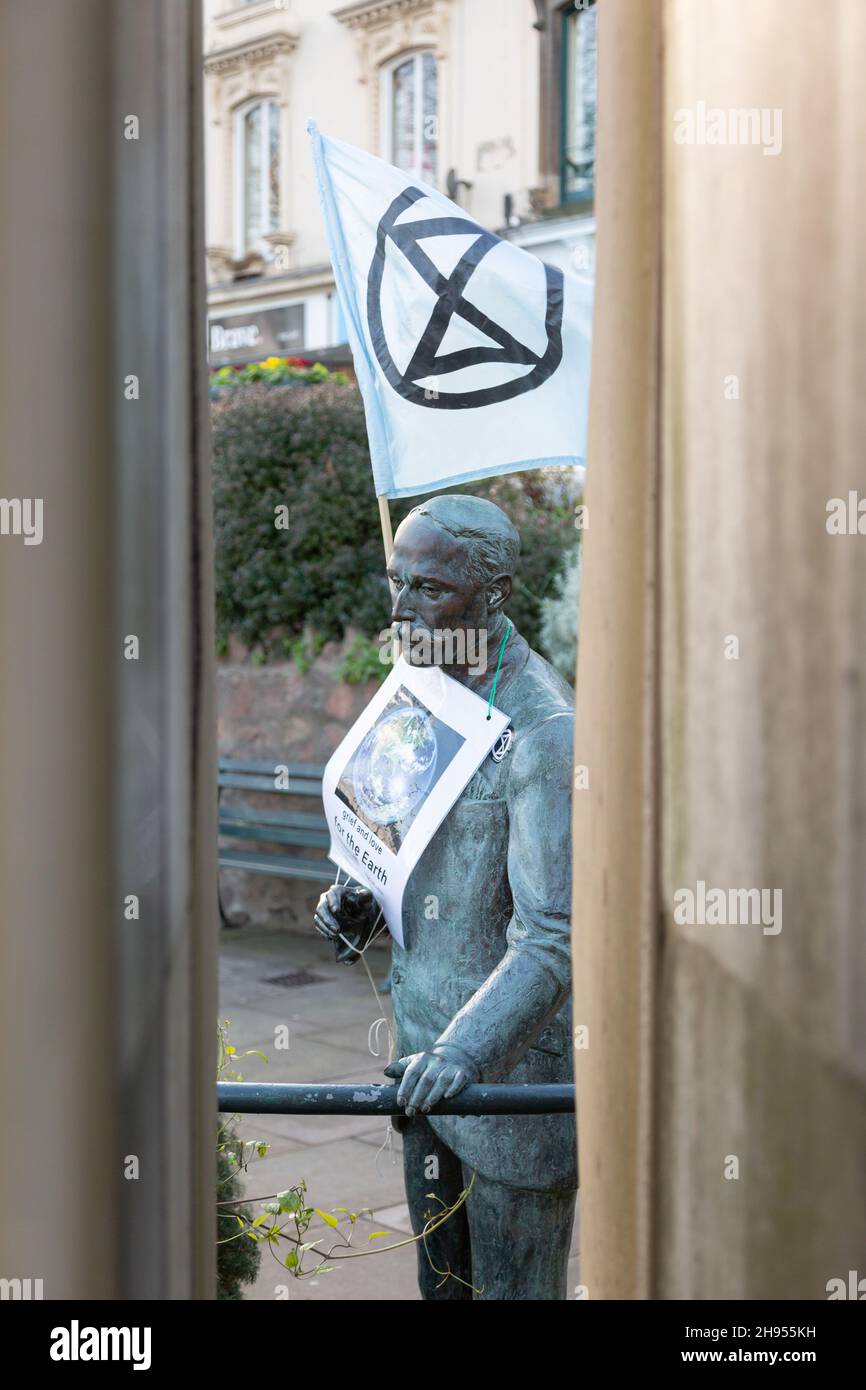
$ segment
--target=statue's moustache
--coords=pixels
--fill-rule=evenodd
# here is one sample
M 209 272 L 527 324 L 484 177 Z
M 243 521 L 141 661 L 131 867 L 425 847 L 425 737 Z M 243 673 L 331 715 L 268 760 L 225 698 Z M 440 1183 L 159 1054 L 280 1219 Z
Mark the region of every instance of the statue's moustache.
M 397 638 L 411 637 L 420 634 L 432 639 L 435 632 L 422 622 L 403 620 L 391 622 L 391 633 Z
M 405 620 L 391 623 L 392 641 L 405 659 L 416 665 L 434 665 L 438 664 L 435 654 L 436 631 L 422 622 Z

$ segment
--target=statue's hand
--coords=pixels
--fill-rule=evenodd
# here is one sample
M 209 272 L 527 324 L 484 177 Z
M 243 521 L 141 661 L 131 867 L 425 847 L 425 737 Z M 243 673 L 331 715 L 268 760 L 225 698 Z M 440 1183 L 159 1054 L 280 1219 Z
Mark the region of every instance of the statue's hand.
M 336 952 L 336 960 L 341 963 L 352 963 L 358 960 L 361 952 L 369 940 L 380 912 L 371 891 L 363 887 L 344 885 L 333 885 L 320 897 L 314 916 L 314 925 L 319 934 L 334 944 Z
M 423 1114 L 429 1112 L 439 1101 L 453 1097 L 468 1084 L 476 1082 L 480 1079 L 480 1071 L 472 1059 L 464 1052 L 447 1044 L 436 1045 L 431 1051 L 420 1052 L 393 1062 L 385 1070 L 385 1075 L 395 1079 L 402 1078 L 397 1098 L 398 1104 L 405 1107 L 406 1116 L 412 1117 L 419 1109 Z

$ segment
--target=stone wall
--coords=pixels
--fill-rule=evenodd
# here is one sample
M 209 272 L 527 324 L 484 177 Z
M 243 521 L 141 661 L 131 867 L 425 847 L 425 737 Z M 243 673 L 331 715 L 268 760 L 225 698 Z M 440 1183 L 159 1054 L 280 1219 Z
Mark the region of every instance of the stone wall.
M 599 7 L 598 266 L 588 454 L 604 464 L 588 473 L 575 762 L 589 768 L 589 785 L 574 794 L 573 925 L 577 1079 L 582 1210 L 581 1279 L 591 1299 L 824 1300 L 862 1275 L 866 1235 L 866 973 L 862 907 L 866 898 L 866 550 L 861 536 L 828 528 L 832 499 L 866 494 L 866 338 L 862 288 L 866 275 L 866 110 L 861 91 L 866 12 L 858 0 L 818 8 L 801 0 L 771 0 L 733 12 L 726 0 L 605 0 Z M 753 148 L 675 143 L 677 112 L 748 110 L 757 101 L 784 115 L 785 154 L 769 159 Z M 729 896 L 756 887 L 771 895 L 773 920 L 735 909 L 726 922 L 677 904 L 701 882 Z
M 234 645 L 228 657 L 218 663 L 216 683 L 219 755 L 284 762 L 325 763 L 377 689 L 375 680 L 353 686 L 335 677 L 355 634 L 350 633 L 340 642 L 328 643 L 304 674 L 293 661 L 272 662 L 263 666 L 254 665 L 242 647 Z M 232 924 L 240 926 L 252 923 L 302 931 L 310 931 L 314 906 L 322 890 L 319 885 L 233 870 L 222 870 L 219 878 L 223 909 Z M 273 806 L 273 798 L 263 793 L 260 798 L 229 789 L 223 792 L 224 803 Z M 309 812 L 315 807 L 311 797 L 285 797 L 286 808 Z M 297 851 L 304 858 L 326 858 L 324 851 L 305 849 Z

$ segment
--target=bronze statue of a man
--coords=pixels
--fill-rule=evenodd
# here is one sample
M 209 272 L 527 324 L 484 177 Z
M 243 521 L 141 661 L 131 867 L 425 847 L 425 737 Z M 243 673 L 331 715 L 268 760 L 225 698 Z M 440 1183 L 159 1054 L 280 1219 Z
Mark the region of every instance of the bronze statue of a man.
M 467 1117 L 436 1114 L 436 1103 L 471 1082 L 568 1082 L 573 1078 L 570 1002 L 570 809 L 572 770 L 573 702 L 571 689 L 511 626 L 498 678 L 494 705 L 510 717 L 515 739 L 501 762 L 487 756 L 435 833 L 410 877 L 403 900 L 404 947 L 393 944 L 392 985 L 398 1056 L 385 1073 L 399 1079 L 406 1193 L 416 1234 L 433 1208 L 429 1192 L 450 1206 L 476 1175 L 468 1201 L 419 1247 L 419 1282 L 423 1298 L 564 1299 L 576 1186 L 575 1123 L 572 1115 Z M 432 636 L 438 631 L 487 633 L 487 668 L 447 665 L 446 672 L 487 700 L 508 620 L 504 617 L 520 542 L 516 528 L 496 505 L 467 495 L 441 495 L 412 510 L 398 529 L 387 572 L 394 593 L 392 623 Z M 339 946 L 338 959 L 356 961 L 379 913 L 369 891 L 335 886 L 322 896 L 316 914 L 318 930 L 336 943 L 340 932 L 356 949 Z M 424 910 L 433 897 L 439 916 Z

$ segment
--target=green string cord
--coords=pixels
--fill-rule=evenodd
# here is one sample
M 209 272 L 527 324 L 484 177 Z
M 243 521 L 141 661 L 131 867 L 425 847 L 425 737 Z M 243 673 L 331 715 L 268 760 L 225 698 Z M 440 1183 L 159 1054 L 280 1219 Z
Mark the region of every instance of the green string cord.
M 505 646 L 510 635 L 512 628 L 510 620 L 506 618 L 508 626 L 500 647 L 498 659 L 490 694 L 488 705 L 487 720 L 490 720 L 499 674 L 504 652 Z

